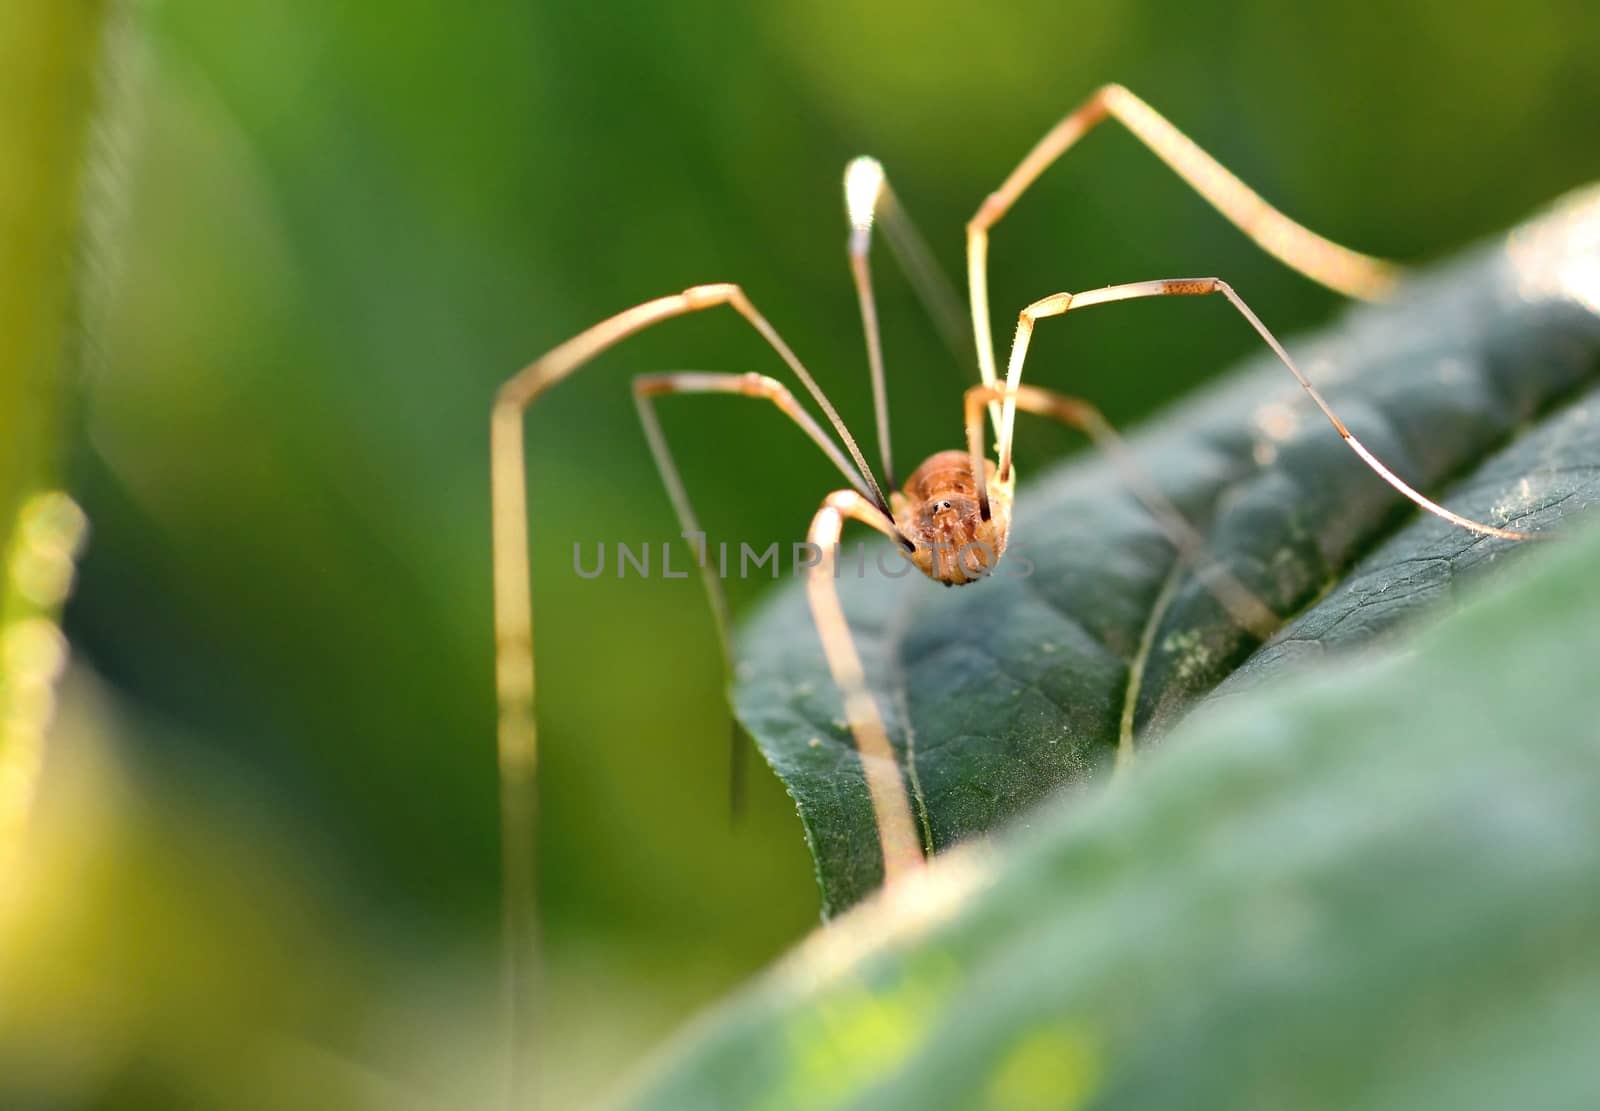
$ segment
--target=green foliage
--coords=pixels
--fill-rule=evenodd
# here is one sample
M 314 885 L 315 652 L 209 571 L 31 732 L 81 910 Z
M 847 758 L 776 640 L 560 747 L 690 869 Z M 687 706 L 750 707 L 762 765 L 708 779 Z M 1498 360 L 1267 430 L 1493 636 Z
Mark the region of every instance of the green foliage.
M 962 273 L 962 223 L 1041 132 L 1100 81 L 1125 81 L 1293 216 L 1352 246 L 1410 261 L 1475 239 L 1600 172 L 1600 70 L 1585 36 L 1590 0 L 1503 6 L 1399 5 L 1384 16 L 1341 5 L 1033 4 L 1023 18 L 909 3 L 637 4 L 131 0 L 128 83 L 112 88 L 117 161 L 91 181 L 119 217 L 87 325 L 60 338 L 94 355 L 79 424 L 56 442 L 94 534 L 64 625 L 79 664 L 105 679 L 108 759 L 145 812 L 176 817 L 156 840 L 66 814 L 60 828 L 106 831 L 82 850 L 114 884 L 76 901 L 87 927 L 52 918 L 0 961 L 40 973 L 0 1001 L 16 1052 L 87 1101 L 129 1107 L 127 1076 L 146 1078 L 153 1106 L 297 1100 L 282 1054 L 192 1052 L 196 1029 L 223 1041 L 265 980 L 294 997 L 332 961 L 352 975 L 344 1027 L 322 1005 L 257 1007 L 275 1045 L 298 1044 L 346 1075 L 395 1079 L 379 1106 L 423 1090 L 454 1106 L 495 1087 L 497 882 L 485 417 L 495 386 L 527 360 L 622 306 L 703 280 L 741 281 L 869 441 L 869 387 L 843 247 L 839 169 L 861 152 L 882 158 L 947 272 Z M 708 315 L 640 335 L 539 402 L 528 423 L 542 723 L 540 894 L 549 953 L 546 1105 L 574 1106 L 679 1021 L 781 951 L 816 921 L 810 862 L 778 779 L 758 773 L 737 831 L 726 820 L 726 679 L 698 583 L 570 576 L 573 542 L 676 543 L 676 526 L 634 419 L 628 373 L 677 368 L 783 371 L 736 320 Z M 994 236 L 995 317 L 1056 289 L 1181 274 L 1220 273 L 1286 335 L 1328 317 L 1338 300 L 1257 252 L 1124 135 L 1107 128 L 1044 179 Z M 710 531 L 755 545 L 796 540 L 835 474 L 780 418 L 739 399 L 664 403 L 663 417 Z M 1037 339 L 1038 383 L 1083 391 L 1125 427 L 1233 362 L 1256 341 L 1217 305 L 1098 311 Z M 878 271 L 895 445 L 901 464 L 959 442 L 957 403 L 972 370 L 952 363 L 886 258 Z M 93 0 L 0 0 L 0 116 L 25 112 L 55 153 L 76 143 L 83 101 L 15 86 L 61 57 L 18 29 L 99 18 Z M 78 194 L 64 183 L 4 212 L 0 253 L 52 227 Z M 0 300 L 44 296 L 70 252 L 0 271 Z M 1026 480 L 1070 443 L 1056 428 L 1025 422 L 1018 451 Z M 53 400 L 17 407 L 0 403 L 0 458 L 17 421 L 53 423 Z M 58 162 L 5 158 L 0 193 Z M 296 925 L 310 921 L 349 948 L 313 957 Z M 194 940 L 165 923 L 186 922 L 225 955 L 195 972 Z M 238 933 L 241 916 L 287 942 L 257 948 Z M 117 1011 L 83 1063 L 98 999 Z M 95 995 L 55 968 L 96 970 L 109 982 Z M 125 905 L 137 891 L 161 891 L 170 914 Z M 279 881 L 263 882 L 260 846 L 280 847 Z M 219 847 L 215 883 L 185 843 Z M 64 886 L 34 892 L 47 903 L 84 874 L 47 864 Z M 740 607 L 772 584 L 732 583 Z M 298 1105 L 351 1106 L 326 1093 Z
M 81 265 L 82 206 L 109 4 L 96 2 L 55 5 L 27 5 L 0 0 L 0 890 L 8 882 L 31 806 L 54 700 L 54 684 L 66 662 L 66 645 L 54 621 L 72 580 L 74 558 L 83 527 L 81 511 L 59 491 L 61 402 L 77 364 L 81 337 L 74 325 Z
M 1243 664 L 1241 681 L 1311 652 L 1354 646 L 1448 593 L 1445 587 L 1513 554 L 1514 541 L 1485 540 L 1418 511 L 1370 472 L 1329 427 L 1271 357 L 1254 360 L 1216 388 L 1142 430 L 1135 447 L 1153 477 L 1201 528 L 1217 558 L 1288 623 L 1262 648 L 1180 562 L 1160 529 L 1101 458 L 1078 459 L 1020 486 L 1012 547 L 994 579 L 974 587 L 941 591 L 914 573 L 892 578 L 843 556 L 840 587 L 876 697 L 891 726 L 928 843 L 938 851 L 1018 817 L 1054 790 L 1085 786 L 1109 768 L 1126 728 L 1143 741 L 1161 735 L 1199 699 Z M 1600 499 L 1600 431 L 1593 382 L 1600 355 L 1592 260 L 1600 225 L 1600 195 L 1583 193 L 1493 245 L 1411 283 L 1392 303 L 1355 310 L 1322 335 L 1291 340 L 1288 346 L 1364 442 L 1400 473 L 1468 516 L 1533 531 L 1552 530 L 1562 517 Z M 850 736 L 798 583 L 773 598 L 743 636 L 736 699 L 741 717 L 798 803 L 829 912 L 849 907 L 882 879 L 873 821 Z
M 88 141 L 107 3 L 91 2 L 57 5 L 26 4 L 25 0 L 0 0 L 0 154 L 5 168 L 0 177 L 0 307 L 0 489 L 0 549 L 4 549 L 21 501 L 47 482 L 57 467 L 58 400 L 78 339 L 70 325 Z
M 1594 756 L 1600 692 L 1593 679 L 1600 648 L 1600 532 L 1589 526 L 1563 546 L 1545 546 L 1400 652 L 1377 651 L 1196 712 L 1132 778 L 1085 801 L 1060 796 L 1036 810 L 1031 828 L 941 857 L 923 879 L 847 915 L 692 1033 L 633 1098 L 635 1107 L 778 1107 L 1199 1108 L 1583 1106 L 1593 1095 L 1592 1017 L 1600 1003 L 1600 763 Z

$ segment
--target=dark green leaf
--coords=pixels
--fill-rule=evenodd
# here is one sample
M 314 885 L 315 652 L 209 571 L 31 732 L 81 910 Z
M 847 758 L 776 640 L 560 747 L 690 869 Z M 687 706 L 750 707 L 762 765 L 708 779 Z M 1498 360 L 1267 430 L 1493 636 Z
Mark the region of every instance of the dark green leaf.
M 1419 515 L 1345 447 L 1278 364 L 1263 354 L 1199 398 L 1150 424 L 1134 441 L 1143 465 L 1207 535 L 1212 552 L 1291 624 L 1264 651 L 1177 562 L 1163 534 L 1100 458 L 1083 456 L 1020 486 L 1010 555 L 993 581 L 948 591 L 915 576 L 889 581 L 871 569 L 859 579 L 847 549 L 840 589 L 878 701 L 909 773 L 927 844 L 939 851 L 1015 817 L 1054 790 L 1088 784 L 1116 753 L 1127 703 L 1135 737 L 1157 737 L 1243 663 L 1256 675 L 1296 655 L 1354 643 L 1442 595 L 1445 580 L 1521 554 L 1515 542 L 1484 540 Z M 1529 530 L 1554 529 L 1560 518 L 1596 500 L 1600 442 L 1588 416 L 1600 347 L 1600 205 L 1592 193 L 1574 197 L 1512 235 L 1410 283 L 1391 303 L 1354 309 L 1324 334 L 1290 340 L 1288 347 L 1362 440 L 1401 475 L 1467 513 Z M 738 713 L 797 802 L 829 914 L 853 904 L 882 880 L 873 825 L 854 750 L 798 583 L 776 595 L 743 630 L 735 695 Z M 1129 678 L 1148 626 L 1150 649 L 1136 690 Z M 1049 384 L 1057 376 L 1041 364 L 1033 380 Z
M 1567 544 L 1534 548 L 1490 596 L 1469 603 L 1397 652 L 1380 651 L 1206 708 L 1182 724 L 1127 788 L 1039 807 L 1035 829 L 953 852 L 915 880 L 826 927 L 776 971 L 700 1025 L 635 1099 L 647 1107 L 1347 1107 L 1474 1108 L 1587 1106 L 1594 1098 L 1593 1023 L 1600 995 L 1600 687 L 1593 679 L 1600 648 L 1600 532 L 1590 527 Z

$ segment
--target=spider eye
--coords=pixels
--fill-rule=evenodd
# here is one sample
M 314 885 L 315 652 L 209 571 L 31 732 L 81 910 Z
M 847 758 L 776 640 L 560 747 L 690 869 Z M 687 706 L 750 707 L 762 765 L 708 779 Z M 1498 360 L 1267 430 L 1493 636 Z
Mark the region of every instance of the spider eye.
M 952 503 L 946 499 L 937 503 L 934 508 L 936 512 L 948 510 L 952 507 Z

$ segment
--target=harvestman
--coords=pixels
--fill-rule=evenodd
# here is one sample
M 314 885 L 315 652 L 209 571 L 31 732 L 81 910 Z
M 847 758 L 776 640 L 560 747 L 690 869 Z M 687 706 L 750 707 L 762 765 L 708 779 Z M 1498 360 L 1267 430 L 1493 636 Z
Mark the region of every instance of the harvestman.
M 849 486 L 827 495 L 809 527 L 808 540 L 821 555 L 806 584 L 813 617 L 860 756 L 875 816 L 888 885 L 923 865 L 924 858 L 892 747 L 870 691 L 834 586 L 833 562 L 845 519 L 860 521 L 891 538 L 928 577 L 953 586 L 988 574 L 1006 549 L 1014 490 L 1013 423 L 1018 408 L 1073 426 L 1110 454 L 1133 490 L 1236 620 L 1263 637 L 1278 618 L 1225 571 L 1206 560 L 1197 533 L 1134 464 L 1109 424 L 1090 403 L 1020 381 L 1035 322 L 1092 306 L 1150 297 L 1220 294 L 1267 344 L 1353 451 L 1381 478 L 1421 508 L 1471 532 L 1514 540 L 1532 536 L 1470 520 L 1434 503 L 1397 476 L 1353 436 L 1267 327 L 1227 283 L 1215 277 L 1143 281 L 1045 297 L 1021 309 L 1003 385 L 998 380 L 988 301 L 988 234 L 1029 186 L 1086 132 L 1107 118 L 1117 120 L 1249 238 L 1292 269 L 1342 294 L 1363 299 L 1381 299 L 1398 278 L 1393 265 L 1333 243 L 1284 216 L 1126 88 L 1108 84 L 1057 124 L 983 203 L 967 226 L 969 302 L 981 383 L 964 392 L 965 449 L 936 452 L 896 490 L 887 419 L 883 365 L 868 258 L 872 226 L 879 221 L 936 319 L 947 325 L 954 299 L 938 287 L 925 249 L 874 160 L 856 159 L 846 173 L 850 259 L 867 343 L 878 438 L 888 497 L 838 413 L 806 368 L 737 284 L 704 284 L 627 309 L 556 347 L 506 381 L 496 397 L 491 420 L 493 538 L 500 765 L 510 993 L 515 1024 L 523 959 L 528 961 L 535 929 L 532 903 L 533 779 L 537 751 L 523 431 L 523 412 L 541 393 L 622 339 L 663 320 L 712 307 L 731 307 L 766 341 L 822 410 L 844 452 L 782 383 L 757 373 L 673 373 L 638 376 L 633 383 L 641 421 L 685 534 L 701 533 L 652 406 L 665 394 L 726 393 L 767 400 L 793 420 L 843 474 Z M 709 597 L 726 653 L 730 621 L 721 586 L 701 559 Z M 982 451 L 986 415 L 996 434 L 996 461 Z

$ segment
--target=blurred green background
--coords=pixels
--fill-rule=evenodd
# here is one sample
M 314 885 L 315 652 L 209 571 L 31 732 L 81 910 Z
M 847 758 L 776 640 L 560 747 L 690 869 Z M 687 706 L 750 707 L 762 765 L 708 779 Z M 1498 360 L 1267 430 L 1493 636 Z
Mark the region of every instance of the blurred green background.
M 130 5 L 112 69 L 90 218 L 98 245 L 82 296 L 86 338 L 65 464 L 94 532 L 66 626 L 79 660 L 41 817 L 44 868 L 63 887 L 30 910 L 16 967 L 33 972 L 0 1033 L 41 1048 L 31 1091 L 39 1105 L 215 1105 L 221 1068 L 396 1107 L 493 1095 L 497 866 L 486 429 L 497 383 L 548 347 L 621 307 L 702 281 L 738 280 L 805 360 L 862 438 L 872 437 L 865 363 L 846 266 L 840 171 L 853 154 L 876 154 L 952 276 L 962 273 L 962 224 L 1040 133 L 1102 81 L 1122 80 L 1292 216 L 1353 247 L 1420 262 L 1509 224 L 1557 193 L 1600 176 L 1600 24 L 1585 1 L 1360 5 L 1027 3 L 1007 7 L 777 0 L 762 5 L 293 0 L 156 0 Z M 696 581 L 577 579 L 571 545 L 672 540 L 677 528 L 633 416 L 629 374 L 665 368 L 779 372 L 775 358 L 729 314 L 711 313 L 641 335 L 538 403 L 528 421 L 542 740 L 541 901 L 552 971 L 549 1088 L 559 1106 L 601 1092 L 668 1031 L 815 925 L 817 898 L 792 805 L 757 761 L 745 821 L 730 830 L 725 786 L 728 715 L 712 625 Z M 1122 280 L 1222 274 L 1283 334 L 1327 318 L 1338 301 L 1260 254 L 1123 133 L 1107 126 L 1059 166 L 992 237 L 995 320 L 1043 294 Z M 778 415 L 737 399 L 668 399 L 662 412 L 712 535 L 759 544 L 797 539 L 836 474 Z M 1126 423 L 1224 368 L 1255 341 L 1222 305 L 1130 304 L 1039 335 L 1034 380 L 1083 392 Z M 886 256 L 877 268 L 900 470 L 960 439 L 958 396 L 973 371 L 953 364 Z M 192 1033 L 270 1028 L 274 1052 L 204 1058 Z M 1057 429 L 1024 423 L 1018 452 L 1023 478 L 1076 445 Z M 736 607 L 771 584 L 735 584 Z

